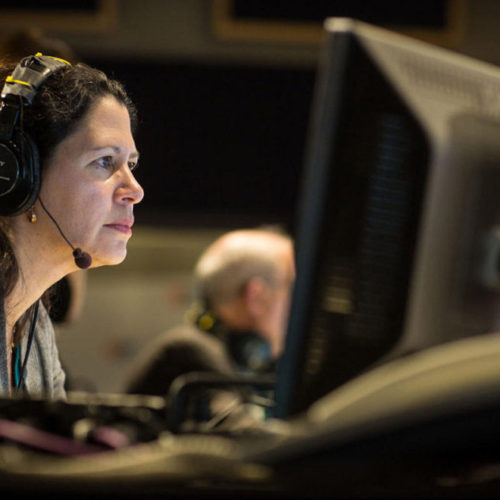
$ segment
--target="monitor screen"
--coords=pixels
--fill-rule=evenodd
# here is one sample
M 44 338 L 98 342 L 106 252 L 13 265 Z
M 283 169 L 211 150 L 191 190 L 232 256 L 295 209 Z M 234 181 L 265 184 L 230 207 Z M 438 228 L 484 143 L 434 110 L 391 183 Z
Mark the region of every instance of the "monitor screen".
M 297 274 L 290 314 L 285 352 L 278 365 L 275 417 L 286 418 L 303 411 L 315 401 L 369 368 L 403 355 L 466 336 L 495 331 L 499 320 L 500 210 L 500 68 L 352 19 L 332 18 L 325 22 L 327 37 L 317 75 L 295 233 Z

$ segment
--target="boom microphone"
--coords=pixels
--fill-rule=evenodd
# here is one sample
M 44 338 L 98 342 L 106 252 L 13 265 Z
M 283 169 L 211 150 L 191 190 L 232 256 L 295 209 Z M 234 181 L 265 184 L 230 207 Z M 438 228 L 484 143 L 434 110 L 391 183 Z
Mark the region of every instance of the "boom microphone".
M 72 249 L 75 263 L 79 268 L 83 269 L 87 269 L 91 265 L 92 261 L 91 255 L 84 251 L 80 248 L 75 248 L 67 238 L 64 234 L 56 220 L 46 208 L 41 198 L 39 196 L 38 198 L 43 209 L 55 225 L 61 235 L 65 241 Z

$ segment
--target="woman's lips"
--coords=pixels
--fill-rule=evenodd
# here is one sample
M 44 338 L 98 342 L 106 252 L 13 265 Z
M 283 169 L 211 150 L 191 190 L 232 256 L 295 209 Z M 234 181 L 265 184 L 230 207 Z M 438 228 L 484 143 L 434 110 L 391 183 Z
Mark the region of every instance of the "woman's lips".
M 122 221 L 118 221 L 109 224 L 105 224 L 105 227 L 107 227 L 115 230 L 119 232 L 127 235 L 131 235 L 132 231 L 131 227 L 133 223 L 134 222 Z

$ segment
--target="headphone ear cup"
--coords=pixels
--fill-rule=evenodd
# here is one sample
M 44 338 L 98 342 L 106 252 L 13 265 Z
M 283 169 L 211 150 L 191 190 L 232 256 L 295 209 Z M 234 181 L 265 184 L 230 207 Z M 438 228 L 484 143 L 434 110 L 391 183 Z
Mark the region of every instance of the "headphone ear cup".
M 34 203 L 38 196 L 40 188 L 40 163 L 38 149 L 30 136 L 16 129 L 12 141 L 0 143 L 0 215 L 9 216 L 15 216 L 27 211 Z
M 226 341 L 228 349 L 232 357 L 236 364 L 245 369 L 255 372 L 263 373 L 270 369 L 272 365 L 272 359 L 270 345 L 263 339 L 256 334 L 251 332 L 243 333 L 239 332 L 228 335 Z

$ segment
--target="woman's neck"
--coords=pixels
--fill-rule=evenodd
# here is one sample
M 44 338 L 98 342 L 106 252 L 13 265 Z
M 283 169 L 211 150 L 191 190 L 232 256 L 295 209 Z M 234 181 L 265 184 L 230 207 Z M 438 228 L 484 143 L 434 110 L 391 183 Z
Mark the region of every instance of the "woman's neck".
M 75 266 L 69 253 L 69 258 L 63 257 L 53 250 L 51 251 L 49 246 L 37 241 L 36 232 L 18 231 L 12 239 L 12 245 L 16 258 L 19 270 L 19 276 L 11 292 L 5 299 L 6 329 L 7 341 L 11 341 L 15 324 L 28 309 L 32 305 L 42 296 L 44 292 L 65 275 L 72 271 Z

